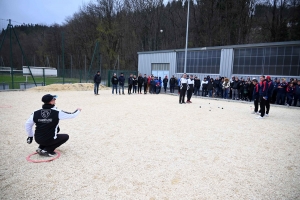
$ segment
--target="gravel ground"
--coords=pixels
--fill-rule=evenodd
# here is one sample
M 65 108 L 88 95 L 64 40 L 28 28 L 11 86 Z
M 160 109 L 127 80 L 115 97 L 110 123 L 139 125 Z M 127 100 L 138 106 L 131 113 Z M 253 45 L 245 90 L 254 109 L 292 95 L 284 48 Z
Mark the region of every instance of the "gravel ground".
M 60 158 L 48 163 L 31 163 L 26 161 L 25 157 L 34 152 L 37 147 L 35 142 L 29 145 L 25 142 L 27 137 L 24 127 L 25 122 L 33 111 L 41 108 L 41 97 L 48 92 L 37 90 L 0 93 L 1 104 L 0 109 L 1 128 L 0 141 L 1 160 L 0 165 L 0 199 L 153 199 L 291 199 L 300 199 L 300 110 L 284 107 L 271 107 L 270 116 L 261 120 L 257 119 L 251 114 L 252 104 L 237 103 L 198 98 L 192 98 L 193 104 L 178 104 L 178 96 L 141 94 L 129 95 L 112 95 L 110 90 L 101 90 L 99 96 L 95 96 L 92 91 L 61 91 L 57 90 L 52 94 L 58 94 L 57 107 L 66 111 L 73 111 L 78 107 L 82 108 L 80 115 L 74 119 L 60 121 L 61 132 L 70 134 L 69 141 L 57 149 L 61 154 Z M 33 159 L 45 159 L 35 155 Z

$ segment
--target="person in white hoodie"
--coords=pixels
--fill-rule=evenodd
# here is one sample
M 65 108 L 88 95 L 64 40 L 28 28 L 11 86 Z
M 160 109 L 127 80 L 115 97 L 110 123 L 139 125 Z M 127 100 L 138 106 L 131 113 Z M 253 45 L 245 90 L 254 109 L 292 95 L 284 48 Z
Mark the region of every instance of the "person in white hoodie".
M 207 91 L 208 82 L 206 78 L 205 77 L 201 84 L 202 92 L 202 96 L 207 96 L 208 92 Z
M 192 76 L 191 74 L 187 80 L 188 87 L 187 94 L 187 103 L 193 103 L 190 101 L 193 93 L 194 86 L 194 82 L 193 75 Z
M 31 144 L 34 136 L 35 141 L 40 145 L 36 151 L 39 155 L 45 156 L 52 157 L 56 156 L 55 149 L 66 142 L 69 138 L 69 134 L 58 134 L 60 130 L 59 125 L 59 120 L 75 118 L 81 111 L 81 108 L 77 108 L 73 113 L 66 112 L 58 109 L 55 107 L 55 103 L 57 96 L 55 95 L 47 94 L 42 97 L 44 104 L 41 109 L 34 111 L 30 116 L 26 122 L 25 127 L 28 136 L 27 141 L 28 144 Z M 35 123 L 36 127 L 34 134 L 32 128 Z
M 187 78 L 187 74 L 186 76 L 185 72 L 180 80 L 180 91 L 179 100 L 179 104 L 186 104 L 186 102 L 184 101 L 186 93 L 186 90 L 188 90 Z

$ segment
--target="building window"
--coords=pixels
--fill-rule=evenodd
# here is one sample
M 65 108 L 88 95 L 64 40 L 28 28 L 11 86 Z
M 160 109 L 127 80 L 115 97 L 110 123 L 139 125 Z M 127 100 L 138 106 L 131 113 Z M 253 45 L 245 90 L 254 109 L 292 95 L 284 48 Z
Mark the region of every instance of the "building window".
M 195 73 L 214 74 L 219 74 L 220 66 L 220 64 L 221 50 L 204 50 L 206 51 L 200 50 L 202 51 L 189 51 L 187 52 L 187 56 L 186 73 Z M 176 73 L 183 73 L 184 71 L 185 52 L 177 52 L 177 62 Z
M 282 46 L 280 47 L 268 47 L 254 48 L 234 49 L 234 53 L 233 74 L 262 75 L 260 74 L 271 75 L 300 76 L 300 46 Z

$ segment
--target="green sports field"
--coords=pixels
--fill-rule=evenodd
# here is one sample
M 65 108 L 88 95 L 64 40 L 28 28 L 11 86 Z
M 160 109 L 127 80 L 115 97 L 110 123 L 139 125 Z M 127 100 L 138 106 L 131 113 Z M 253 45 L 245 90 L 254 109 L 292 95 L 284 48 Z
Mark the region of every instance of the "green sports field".
M 0 74 L 0 85 L 2 85 L 4 83 L 9 84 L 9 89 L 20 89 L 20 83 L 25 83 L 26 81 L 26 77 L 22 75 L 18 74 L 13 76 L 13 83 L 11 75 L 5 74 Z M 45 79 L 45 83 L 46 85 L 58 83 L 63 83 L 63 78 L 61 77 L 46 77 Z M 70 78 L 65 78 L 64 81 L 66 83 L 79 83 L 80 81 L 80 79 Z M 43 77 L 34 77 L 36 83 L 43 83 L 44 81 Z M 34 82 L 31 76 L 28 76 L 27 79 L 27 83 L 34 83 Z M 82 78 L 81 82 L 85 82 L 87 80 L 83 80 Z M 14 82 L 14 87 L 12 87 L 12 85 Z

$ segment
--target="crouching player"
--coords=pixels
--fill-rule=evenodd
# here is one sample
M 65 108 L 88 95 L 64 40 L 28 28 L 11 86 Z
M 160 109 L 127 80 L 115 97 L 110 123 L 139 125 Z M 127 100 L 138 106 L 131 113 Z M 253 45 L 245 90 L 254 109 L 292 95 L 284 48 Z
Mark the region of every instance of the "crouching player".
M 34 136 L 36 141 L 39 145 L 38 149 L 35 151 L 39 154 L 43 156 L 53 157 L 56 156 L 55 149 L 66 142 L 69 138 L 69 134 L 57 134 L 60 130 L 59 125 L 59 120 L 75 118 L 79 114 L 82 109 L 78 108 L 72 113 L 65 112 L 56 108 L 55 103 L 57 96 L 55 95 L 47 94 L 42 97 L 44 104 L 40 110 L 34 111 L 26 122 L 25 126 L 26 130 L 28 136 L 27 141 L 28 144 L 32 143 L 33 137 Z M 33 134 L 33 132 L 32 128 L 35 123 L 36 125 L 35 133 Z

